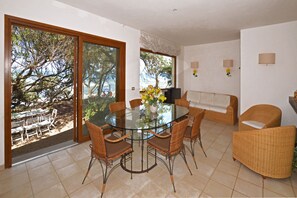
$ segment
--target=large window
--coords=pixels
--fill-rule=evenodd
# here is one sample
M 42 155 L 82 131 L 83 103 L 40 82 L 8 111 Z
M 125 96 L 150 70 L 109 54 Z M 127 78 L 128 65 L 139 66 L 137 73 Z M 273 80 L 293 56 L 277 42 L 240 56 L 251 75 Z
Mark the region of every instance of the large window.
M 175 87 L 175 67 L 176 57 L 162 54 L 158 53 L 154 53 L 150 51 L 145 50 L 141 50 L 140 53 L 140 89 L 142 89 L 150 85 L 164 89 L 168 88 Z

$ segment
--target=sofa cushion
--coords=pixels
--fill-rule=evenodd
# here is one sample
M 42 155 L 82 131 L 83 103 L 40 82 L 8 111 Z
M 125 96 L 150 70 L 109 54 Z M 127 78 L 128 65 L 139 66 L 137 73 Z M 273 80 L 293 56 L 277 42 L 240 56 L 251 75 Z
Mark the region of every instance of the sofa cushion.
M 229 95 L 219 94 L 214 94 L 213 105 L 220 107 L 227 108 L 230 104 L 230 97 Z
M 227 109 L 224 107 L 214 106 L 210 106 L 210 109 L 208 109 L 216 112 L 225 113 L 227 112 Z
M 264 128 L 265 124 L 261 122 L 257 121 L 250 120 L 246 120 L 241 122 L 244 124 L 250 126 L 257 129 L 261 129 Z
M 209 105 L 213 105 L 214 93 L 211 93 L 201 92 L 200 97 L 200 103 L 202 104 Z
M 192 102 L 191 100 L 190 105 L 190 107 L 194 107 L 207 110 L 210 110 L 210 105 L 198 103 L 196 102 Z
M 198 91 L 188 91 L 187 94 L 187 99 L 188 101 L 192 101 L 198 103 L 200 102 L 200 92 Z

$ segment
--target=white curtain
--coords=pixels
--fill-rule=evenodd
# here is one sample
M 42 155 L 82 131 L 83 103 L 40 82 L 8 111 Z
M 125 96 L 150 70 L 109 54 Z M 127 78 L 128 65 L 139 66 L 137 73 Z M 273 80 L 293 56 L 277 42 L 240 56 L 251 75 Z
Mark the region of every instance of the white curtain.
M 145 49 L 150 50 L 154 52 L 158 52 L 174 56 L 178 56 L 180 52 L 180 46 L 179 46 L 174 43 L 158 37 L 147 33 L 145 32 L 141 32 L 140 41 L 140 46 Z

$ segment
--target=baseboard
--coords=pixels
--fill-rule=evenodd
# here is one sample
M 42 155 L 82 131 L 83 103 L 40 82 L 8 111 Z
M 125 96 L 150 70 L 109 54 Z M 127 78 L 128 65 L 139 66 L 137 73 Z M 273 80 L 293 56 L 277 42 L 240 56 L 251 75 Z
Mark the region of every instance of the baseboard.
M 0 165 L 0 171 L 5 169 L 4 163 L 3 165 Z

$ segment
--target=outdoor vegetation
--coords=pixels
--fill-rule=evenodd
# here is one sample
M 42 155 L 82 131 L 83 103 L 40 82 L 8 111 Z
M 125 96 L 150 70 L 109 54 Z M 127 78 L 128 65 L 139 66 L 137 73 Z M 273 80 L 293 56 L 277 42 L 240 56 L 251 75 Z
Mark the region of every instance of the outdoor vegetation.
M 144 51 L 141 51 L 140 56 L 140 87 L 141 89 L 145 88 L 149 85 L 163 89 L 172 87 L 174 83 L 173 81 L 174 75 L 173 77 L 174 67 L 174 60 L 172 57 L 158 54 Z
M 55 121 L 55 132 L 61 132 L 73 129 L 73 102 L 75 95 L 74 87 L 75 77 L 74 73 L 77 68 L 75 57 L 76 57 L 77 41 L 75 37 L 39 30 L 21 26 L 13 25 L 12 28 L 11 40 L 12 44 L 11 59 L 11 109 L 12 115 L 36 109 L 48 109 L 50 113 L 54 109 L 58 109 L 58 115 Z M 99 120 L 104 123 L 104 118 L 108 111 L 108 104 L 115 99 L 116 89 L 116 72 L 118 49 L 89 43 L 84 43 L 83 48 L 83 74 L 76 75 L 82 75 L 83 87 L 83 117 L 87 119 Z

